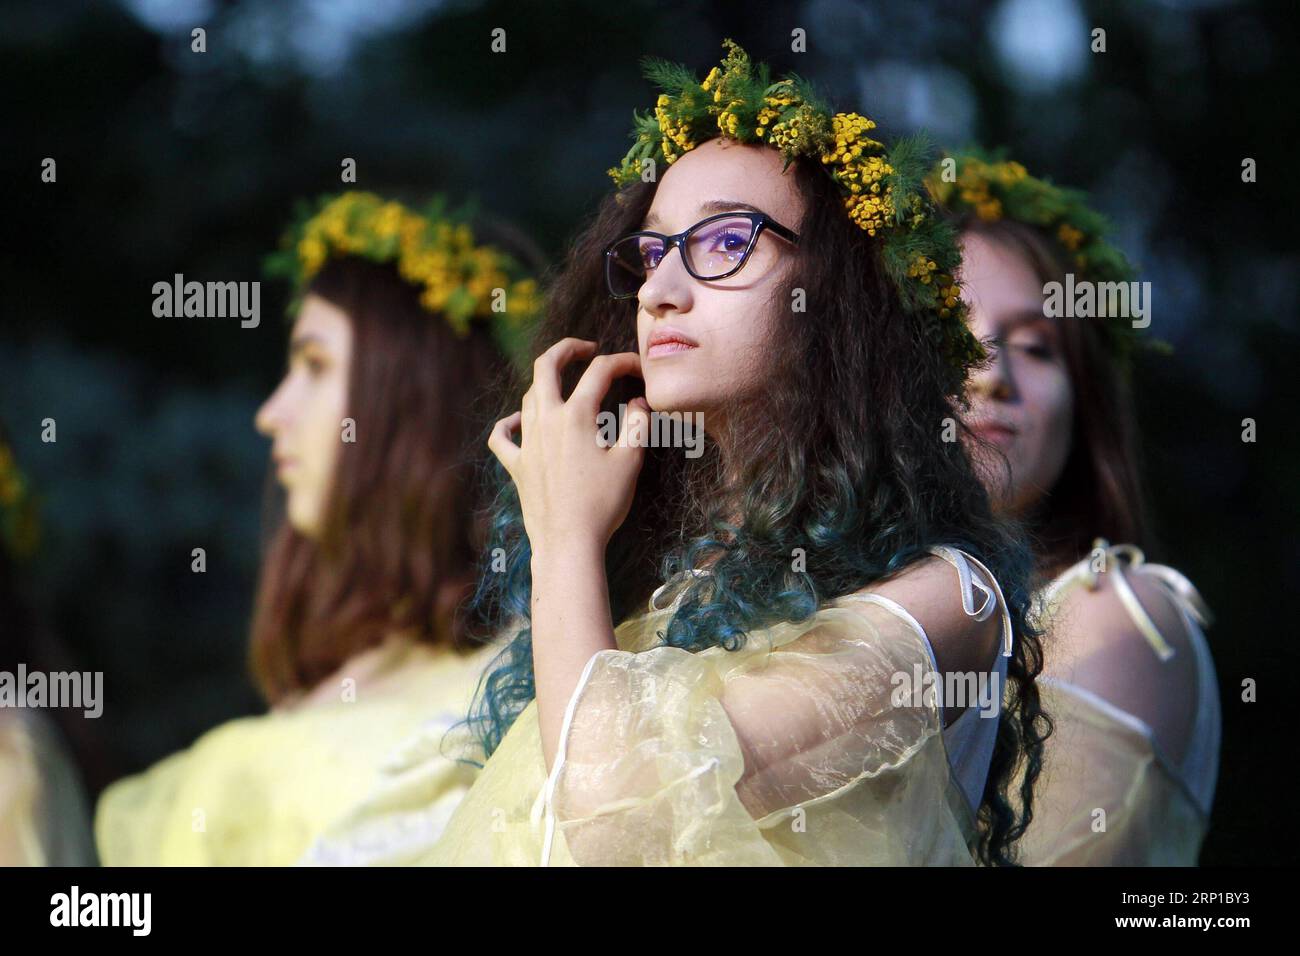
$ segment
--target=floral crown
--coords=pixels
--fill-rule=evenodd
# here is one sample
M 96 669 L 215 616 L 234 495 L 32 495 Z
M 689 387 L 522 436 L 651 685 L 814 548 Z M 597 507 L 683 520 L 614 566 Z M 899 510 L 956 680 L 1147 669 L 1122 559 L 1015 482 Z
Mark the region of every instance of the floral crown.
M 24 560 L 31 557 L 37 549 L 40 539 L 39 511 L 28 481 L 18 467 L 11 449 L 4 440 L 0 438 L 0 544 L 16 560 Z
M 542 306 L 535 279 L 526 276 L 511 257 L 489 245 L 477 245 L 464 213 L 450 212 L 443 196 L 434 197 L 421 212 L 368 192 L 355 191 L 319 198 L 315 204 L 300 202 L 294 222 L 284 236 L 281 250 L 266 259 L 267 273 L 290 279 L 296 291 L 289 310 L 295 311 L 308 284 L 330 257 L 356 256 L 380 264 L 395 263 L 399 276 L 420 288 L 420 304 L 431 313 L 443 317 L 459 337 L 467 336 L 473 321 L 486 321 L 508 355 L 517 353 L 527 327 Z
M 1060 187 L 1029 175 L 1022 164 L 977 150 L 969 150 L 942 159 L 926 182 L 937 203 L 955 215 L 972 215 L 985 223 L 1006 219 L 1042 230 L 1057 246 L 1065 263 L 1077 270 L 1080 278 L 1092 282 L 1130 282 L 1137 273 L 1121 252 L 1104 239 L 1110 228 L 1108 220 L 1089 205 L 1087 195 L 1081 191 Z M 1102 322 L 1103 341 L 1114 357 L 1127 363 L 1140 340 L 1130 321 Z M 944 163 L 955 164 L 955 179 L 943 179 Z
M 647 166 L 667 165 L 707 140 L 723 137 L 743 143 L 768 145 L 780 150 L 787 166 L 802 156 L 823 166 L 842 191 L 848 217 L 870 236 L 881 240 L 881 261 L 908 311 L 921 317 L 933 341 L 953 369 L 948 392 L 960 395 L 970 366 L 983 358 L 983 349 L 967 328 L 964 308 L 953 276 L 961 260 L 952 226 L 938 215 L 922 182 L 930 166 L 926 142 L 917 138 L 899 140 L 889 148 L 867 135 L 877 124 L 857 113 L 831 113 L 805 80 L 791 74 L 773 83 L 767 64 L 752 65 L 747 53 L 732 40 L 724 40 L 725 56 L 701 83 L 687 67 L 652 58 L 644 61 L 644 75 L 663 90 L 652 114 L 634 113 L 633 146 L 609 173 L 619 187 L 640 181 Z

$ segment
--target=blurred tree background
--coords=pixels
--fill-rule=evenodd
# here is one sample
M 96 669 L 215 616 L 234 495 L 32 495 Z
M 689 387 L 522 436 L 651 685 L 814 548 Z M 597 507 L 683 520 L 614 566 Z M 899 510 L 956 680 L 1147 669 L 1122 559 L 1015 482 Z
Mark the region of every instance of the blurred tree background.
M 1290 3 L 1051 0 L 740 3 L 556 0 L 543 4 L 430 0 L 129 0 L 90 2 L 10 0 L 0 38 L 4 184 L 0 416 L 44 501 L 45 541 L 31 589 L 80 669 L 104 670 L 107 702 L 87 774 L 92 792 L 188 743 L 210 726 L 260 708 L 243 663 L 261 537 L 271 510 L 265 442 L 252 429 L 253 412 L 279 379 L 285 359 L 284 288 L 263 286 L 261 326 L 244 330 L 237 319 L 155 319 L 151 286 L 182 272 L 188 280 L 256 280 L 297 198 L 338 190 L 342 158 L 357 160 L 358 187 L 413 198 L 441 189 L 521 228 L 553 262 L 609 185 L 604 171 L 625 152 L 632 111 L 653 103 L 637 61 L 649 53 L 708 69 L 730 35 L 757 57 L 816 80 L 837 103 L 869 113 L 889 135 L 927 127 L 941 143 L 1005 145 L 1032 170 L 1091 191 L 1154 289 L 1153 333 L 1175 346 L 1172 356 L 1146 355 L 1137 380 L 1145 453 L 1162 546 L 1154 554 L 1186 572 L 1218 616 L 1211 635 L 1225 701 L 1222 770 L 1205 863 L 1296 861 L 1296 821 L 1277 806 L 1267 762 L 1296 749 L 1281 721 L 1294 684 L 1295 643 L 1282 606 L 1300 562 L 1297 429 L 1288 409 L 1297 406 L 1297 188 L 1284 175 L 1296 158 L 1297 60 Z M 1260 703 L 1241 703 L 1241 682 L 1258 679 Z M 207 549 L 207 573 L 190 572 L 194 547 Z M 40 182 L 43 158 L 57 160 L 57 183 Z M 1258 161 L 1258 183 L 1242 183 L 1243 158 Z M 490 52 L 490 30 L 506 30 L 507 52 Z M 57 421 L 57 443 L 40 441 L 43 418 Z M 807 31 L 807 53 L 791 52 L 793 29 Z M 1092 29 L 1106 30 L 1106 52 L 1090 52 Z M 206 29 L 206 53 L 191 51 L 193 28 Z M 1244 418 L 1257 421 L 1258 442 L 1242 442 Z

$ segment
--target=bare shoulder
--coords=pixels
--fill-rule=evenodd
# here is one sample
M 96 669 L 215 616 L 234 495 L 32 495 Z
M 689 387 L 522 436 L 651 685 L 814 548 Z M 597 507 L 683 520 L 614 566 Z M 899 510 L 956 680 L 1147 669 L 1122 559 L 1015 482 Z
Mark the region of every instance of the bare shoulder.
M 1065 593 L 1047 620 L 1045 675 L 1087 690 L 1144 722 L 1172 758 L 1180 759 L 1192 727 L 1198 695 L 1196 663 L 1187 622 L 1174 599 L 1160 581 L 1136 568 L 1122 567 L 1123 584 L 1113 571 L 1099 573 L 1095 589 L 1078 584 Z M 1124 583 L 1163 642 L 1174 652 L 1163 659 L 1125 597 Z
M 1135 610 L 1126 599 L 1123 590 L 1125 584 L 1139 607 L 1161 637 L 1174 651 L 1175 656 L 1190 649 L 1190 636 L 1181 610 L 1161 582 L 1138 569 L 1125 567 L 1097 575 L 1095 588 L 1080 583 L 1070 588 L 1061 598 L 1046 621 L 1052 635 L 1048 655 L 1048 671 L 1059 671 L 1099 655 L 1119 654 L 1145 663 L 1148 657 L 1160 663 L 1160 656 L 1144 634 Z M 1123 574 L 1122 584 L 1116 574 Z
M 974 671 L 988 670 L 1001 646 L 1002 610 L 1000 605 L 982 621 L 967 613 L 963 606 L 962 585 L 958 570 L 943 558 L 931 556 L 916 562 L 889 578 L 870 585 L 860 593 L 880 595 L 900 605 L 912 615 L 925 631 L 941 670 Z M 991 578 L 974 565 L 970 566 L 973 585 L 971 599 L 975 608 L 982 606 L 991 594 L 996 598 L 998 590 Z

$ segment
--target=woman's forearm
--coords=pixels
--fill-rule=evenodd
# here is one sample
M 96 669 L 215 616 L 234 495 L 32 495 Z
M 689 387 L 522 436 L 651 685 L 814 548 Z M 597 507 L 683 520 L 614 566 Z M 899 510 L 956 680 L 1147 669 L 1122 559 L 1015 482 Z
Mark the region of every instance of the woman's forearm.
M 604 548 L 594 541 L 586 545 L 569 544 L 561 549 L 534 553 L 532 560 L 532 641 L 537 703 L 544 759 L 549 773 L 558 750 L 565 711 L 586 665 L 594 653 L 616 648 L 604 562 Z

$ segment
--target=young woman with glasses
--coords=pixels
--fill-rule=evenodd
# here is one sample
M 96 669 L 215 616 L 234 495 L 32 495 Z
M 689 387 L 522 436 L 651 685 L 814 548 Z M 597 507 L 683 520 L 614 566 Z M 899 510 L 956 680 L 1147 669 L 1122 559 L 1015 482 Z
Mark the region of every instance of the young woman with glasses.
M 921 153 L 865 139 L 866 118 L 823 111 L 797 80 L 776 87 L 731 43 L 726 60 L 702 84 L 682 68 L 656 64 L 652 76 L 667 88 L 654 118 L 645 117 L 621 178 L 637 181 L 605 201 L 550 292 L 529 389 L 512 398 L 488 443 L 503 467 L 491 545 L 505 560 L 480 578 L 480 601 L 509 637 L 470 718 L 489 758 L 426 863 L 450 864 L 999 864 L 1011 861 L 1024 818 L 1008 790 L 1015 766 L 1028 760 L 1027 797 L 1040 747 L 1036 639 L 1024 620 L 1029 556 L 996 519 L 958 441 L 945 439 L 973 348 L 944 273 L 956 267 L 955 246 L 912 185 Z M 625 440 L 609 448 L 598 439 L 597 415 L 621 408 L 624 439 L 661 413 L 702 414 L 707 448 L 699 459 Z

